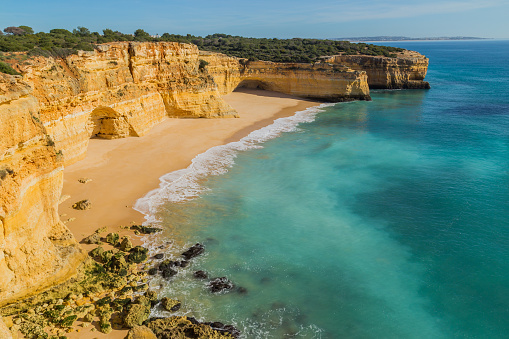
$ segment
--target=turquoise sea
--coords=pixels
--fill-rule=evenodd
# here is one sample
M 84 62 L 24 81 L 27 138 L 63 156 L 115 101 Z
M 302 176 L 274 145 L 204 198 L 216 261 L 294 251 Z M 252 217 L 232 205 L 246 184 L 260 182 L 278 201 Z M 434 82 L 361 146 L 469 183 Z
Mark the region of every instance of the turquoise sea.
M 244 338 L 509 338 L 509 41 L 439 41 L 390 43 L 395 46 L 418 51 L 431 59 L 426 79 L 431 85 L 431 90 L 372 90 L 372 102 L 341 103 L 299 113 L 254 133 L 240 142 L 212 149 L 198 157 L 190 168 L 162 177 L 161 188 L 138 202 L 138 209 L 148 213 L 147 218 L 165 228 L 164 233 L 147 239 L 154 253 L 164 252 L 176 258 L 183 249 L 197 242 L 205 243 L 206 253 L 169 281 L 153 279 L 152 288 L 161 287 L 161 293 L 184 301 L 179 313 L 205 320 L 233 324 L 241 330 Z M 192 271 L 203 269 L 213 277 L 225 276 L 248 291 L 245 295 L 235 292 L 213 295 L 207 291 L 203 281 L 192 278 Z

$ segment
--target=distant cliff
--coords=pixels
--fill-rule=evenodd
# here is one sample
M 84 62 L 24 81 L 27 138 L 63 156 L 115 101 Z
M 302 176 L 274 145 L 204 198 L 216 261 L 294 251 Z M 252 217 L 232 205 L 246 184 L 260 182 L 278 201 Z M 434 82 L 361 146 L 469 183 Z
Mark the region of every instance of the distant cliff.
M 372 89 L 430 89 L 429 83 L 424 81 L 427 71 L 429 59 L 419 53 L 412 51 L 404 51 L 395 58 L 380 56 L 344 55 L 340 55 L 327 58 L 325 61 L 335 64 L 340 64 L 359 71 L 365 71 L 367 75 L 369 87 Z
M 234 118 L 238 114 L 220 97 L 240 86 L 257 87 L 308 98 L 330 101 L 370 100 L 368 81 L 393 86 L 409 86 L 424 79 L 428 59 L 416 57 L 416 62 L 405 60 L 380 61 L 374 57 L 362 57 L 358 63 L 354 57 L 343 57 L 315 64 L 277 63 L 259 61 L 251 62 L 217 53 L 200 52 L 195 45 L 176 43 L 142 43 L 118 42 L 98 46 L 96 50 L 62 58 L 42 58 L 30 59 L 18 68 L 23 72 L 23 77 L 0 74 L 0 307 L 62 281 L 73 275 L 84 254 L 70 232 L 59 219 L 58 210 L 64 166 L 84 158 L 91 136 L 109 139 L 143 135 L 166 117 Z

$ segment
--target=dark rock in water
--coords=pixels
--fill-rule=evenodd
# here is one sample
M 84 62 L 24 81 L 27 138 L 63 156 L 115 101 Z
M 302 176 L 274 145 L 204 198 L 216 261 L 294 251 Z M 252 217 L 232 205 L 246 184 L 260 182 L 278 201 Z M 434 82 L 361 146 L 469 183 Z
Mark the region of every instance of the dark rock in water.
M 246 288 L 242 287 L 239 287 L 236 289 L 238 293 L 243 294 L 247 294 L 248 290 Z
M 175 262 L 175 266 L 184 268 L 188 266 L 189 265 L 189 261 L 185 260 L 181 260 L 183 261 L 177 261 Z
M 191 317 L 188 316 L 187 319 L 188 320 L 193 324 L 198 325 L 196 324 L 200 324 L 200 322 L 195 319 L 197 318 Z
M 72 208 L 78 210 L 86 210 L 91 208 L 91 202 L 87 199 L 76 202 L 72 206 Z
M 234 338 L 238 338 L 240 335 L 241 334 L 240 330 L 239 330 L 232 325 L 225 325 L 223 328 L 225 332 L 227 332 L 231 334 Z
M 208 274 L 204 271 L 202 270 L 201 270 L 194 272 L 193 275 L 195 278 L 200 279 L 206 279 L 208 278 Z
M 168 269 L 163 270 L 162 273 L 163 278 L 167 279 L 174 276 L 178 273 L 176 270 L 170 268 L 166 268 Z
M 234 288 L 234 284 L 229 280 L 225 277 L 221 277 L 211 280 L 207 285 L 209 289 L 212 293 L 216 293 L 230 290 Z
M 82 242 L 86 244 L 99 244 L 101 240 L 101 236 L 97 233 L 95 233 L 83 239 Z
M 188 250 L 181 254 L 187 260 L 189 260 L 203 253 L 204 251 L 204 245 L 197 243 L 189 248 Z
M 144 225 L 134 225 L 130 227 L 132 230 L 136 230 L 143 234 L 149 234 L 156 233 L 162 231 L 162 229 L 161 228 L 142 226 Z
M 219 322 L 209 322 L 211 323 L 206 323 L 213 328 L 218 329 L 223 329 L 223 328 L 225 325 L 223 323 Z
M 158 268 L 153 267 L 155 268 L 151 268 L 148 270 L 148 274 L 152 276 L 157 274 L 158 272 Z
M 159 270 L 162 271 L 172 268 L 176 266 L 174 261 L 172 261 L 168 259 L 165 259 L 159 266 Z
M 128 262 L 139 263 L 143 262 L 147 259 L 147 255 L 148 249 L 144 248 L 140 246 L 136 246 L 131 250 L 129 256 L 128 254 L 127 260 Z
M 164 254 L 162 253 L 158 254 L 157 254 L 153 257 L 156 259 L 163 259 L 164 258 Z

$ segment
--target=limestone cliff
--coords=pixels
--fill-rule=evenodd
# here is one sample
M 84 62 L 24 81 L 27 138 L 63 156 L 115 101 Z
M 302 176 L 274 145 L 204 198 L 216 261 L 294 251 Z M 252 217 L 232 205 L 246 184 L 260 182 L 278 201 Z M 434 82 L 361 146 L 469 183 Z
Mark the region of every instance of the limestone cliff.
M 63 58 L 38 58 L 28 60 L 21 68 L 24 78 L 0 74 L 0 307 L 63 281 L 71 276 L 84 255 L 73 237 L 59 218 L 57 211 L 62 185 L 63 167 L 84 158 L 90 137 L 113 138 L 141 136 L 166 117 L 234 117 L 238 114 L 222 100 L 221 95 L 229 93 L 239 86 L 258 87 L 302 97 L 330 101 L 369 100 L 369 73 L 353 69 L 359 64 L 376 69 L 378 61 L 339 63 L 340 59 L 314 64 L 284 64 L 268 62 L 250 62 L 216 53 L 200 52 L 195 45 L 175 43 L 144 43 L 118 42 L 99 46 L 93 52 L 83 52 Z M 425 75 L 426 60 L 420 67 L 408 64 L 407 70 L 415 69 L 413 76 L 402 71 L 405 62 L 393 61 L 400 69 L 399 73 L 389 70 L 390 62 L 382 63 L 380 75 L 386 74 L 386 83 L 412 83 Z
M 33 89 L 33 95 L 39 100 L 42 122 L 58 148 L 63 151 L 65 164 L 70 164 L 84 157 L 88 144 L 88 140 L 93 136 L 105 138 L 117 138 L 129 136 L 142 136 L 152 127 L 166 117 L 236 117 L 236 112 L 222 100 L 213 79 L 203 70 L 199 68 L 199 51 L 195 45 L 172 43 L 134 43 L 121 42 L 102 45 L 92 52 L 84 52 L 61 59 L 42 58 L 32 61 L 30 65 L 24 67 L 24 79 Z
M 333 56 L 325 59 L 325 61 L 335 64 L 340 64 L 359 71 L 365 71 L 367 75 L 369 87 L 373 89 L 427 89 L 431 87 L 428 82 L 424 81 L 427 71 L 429 59 L 419 53 L 412 51 L 404 51 L 395 58 L 380 56 L 342 55 Z
M 328 63 L 310 64 L 288 63 L 278 63 L 263 61 L 248 62 L 247 60 L 228 57 L 218 53 L 206 52 L 201 52 L 201 58 L 208 62 L 207 70 L 214 80 L 218 87 L 220 92 L 226 94 L 238 87 L 250 87 L 259 88 L 311 99 L 334 102 L 356 100 L 370 100 L 366 74 L 362 71 L 356 71 L 341 65 L 333 65 Z
M 37 100 L 31 93 L 31 88 L 18 77 L 0 74 L 0 264 L 0 306 L 18 298 L 26 296 L 63 281 L 73 274 L 78 264 L 84 256 L 73 236 L 59 219 L 57 207 L 62 187 L 63 167 L 60 154 L 56 150 L 41 121 Z

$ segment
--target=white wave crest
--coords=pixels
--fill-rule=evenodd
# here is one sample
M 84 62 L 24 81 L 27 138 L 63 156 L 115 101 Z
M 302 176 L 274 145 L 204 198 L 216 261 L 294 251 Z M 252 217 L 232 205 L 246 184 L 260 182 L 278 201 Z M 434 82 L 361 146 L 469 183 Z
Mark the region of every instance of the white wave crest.
M 252 132 L 247 136 L 238 141 L 219 146 L 213 147 L 195 157 L 189 167 L 166 174 L 161 177 L 159 187 L 137 200 L 134 209 L 145 214 L 146 223 L 154 223 L 158 221 L 154 216 L 159 206 L 167 202 L 180 202 L 195 198 L 208 190 L 199 183 L 209 175 L 218 175 L 226 173 L 233 164 L 238 152 L 258 148 L 262 148 L 261 143 L 277 137 L 283 133 L 296 131 L 299 124 L 314 121 L 316 114 L 323 110 L 321 109 L 335 104 L 321 104 L 321 105 L 309 108 L 303 111 L 296 112 L 293 116 L 276 119 L 272 124 Z

